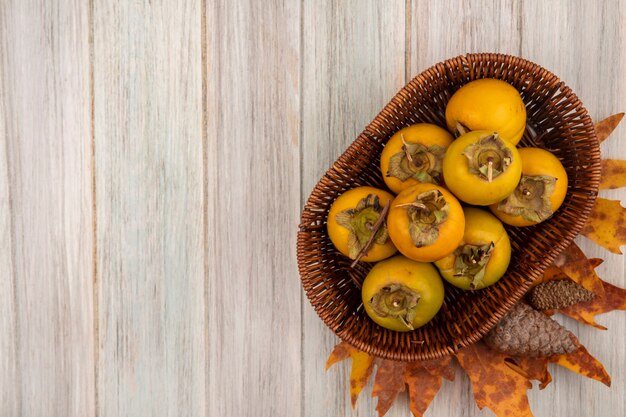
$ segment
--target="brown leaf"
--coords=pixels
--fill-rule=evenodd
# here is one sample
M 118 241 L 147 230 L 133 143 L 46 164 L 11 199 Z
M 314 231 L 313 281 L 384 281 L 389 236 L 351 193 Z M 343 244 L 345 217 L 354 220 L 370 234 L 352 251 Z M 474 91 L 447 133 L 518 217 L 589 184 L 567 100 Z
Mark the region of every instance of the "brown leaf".
M 456 355 L 458 361 L 469 377 L 472 383 L 475 401 L 480 410 L 487 406 L 499 417 L 525 417 L 532 416 L 526 391 L 533 386 L 525 377 L 509 367 L 505 361 L 506 355 L 495 352 L 486 347 L 481 341 L 459 351 Z
M 588 352 L 584 346 L 578 342 L 579 348 L 577 351 L 571 353 L 550 358 L 550 361 L 586 377 L 599 381 L 608 386 L 611 386 L 611 379 L 602 364 Z
M 615 310 L 626 310 L 626 289 L 622 289 L 603 281 L 602 282 L 604 289 L 604 297 L 597 296 L 591 301 L 579 303 L 561 310 L 560 312 L 581 322 L 591 325 L 600 329 L 606 330 L 607 328 L 595 322 L 595 316 Z
M 507 365 L 524 377 L 529 380 L 536 380 L 540 382 L 539 389 L 544 389 L 552 380 L 551 374 L 549 372 L 547 366 L 549 361 L 545 358 L 517 357 L 505 358 L 505 360 Z
M 421 366 L 434 376 L 442 376 L 449 381 L 453 381 L 455 377 L 455 372 L 451 365 L 452 361 L 452 356 L 447 356 L 442 358 L 433 360 L 429 360 L 418 362 L 420 366 Z
M 609 189 L 617 189 L 626 186 L 626 161 L 622 160 L 601 160 L 601 178 L 599 188 L 600 190 Z
M 626 245 L 626 209 L 620 205 L 620 201 L 608 200 L 609 199 L 598 198 L 594 207 L 581 233 L 583 235 L 612 252 L 621 255 L 620 246 Z
M 588 290 L 593 292 L 597 295 L 601 296 L 604 292 L 601 279 L 599 278 L 594 269 L 597 261 L 593 261 L 587 258 L 583 251 L 574 243 L 573 243 L 560 254 L 554 262 L 554 266 L 558 267 L 562 273 L 575 282 L 579 284 Z M 558 273 L 553 273 L 550 279 L 562 279 Z
M 340 343 L 336 345 L 327 360 L 326 365 L 327 370 L 334 364 L 349 358 L 351 357 L 351 353 L 358 350 L 350 345 L 344 342 L 340 342 Z
M 594 269 L 596 268 L 604 262 L 604 260 L 600 258 L 589 258 L 589 261 L 592 266 Z
M 620 113 L 610 116 L 595 124 L 594 126 L 598 140 L 601 143 L 610 135 L 620 122 L 624 116 L 624 113 Z
M 404 376 L 405 381 L 408 386 L 408 390 L 410 402 L 410 409 L 415 417 L 422 417 L 439 390 L 442 384 L 442 376 L 449 380 L 454 380 L 454 371 L 451 366 L 451 355 L 441 359 L 419 362 L 414 362 L 408 363 L 405 369 Z
M 352 407 L 355 407 L 358 396 L 370 378 L 374 365 L 374 357 L 353 347 L 345 342 L 340 342 L 333 350 L 326 363 L 326 369 L 338 362 L 351 357 L 352 361 L 350 380 L 350 392 Z
M 386 360 L 381 360 L 376 373 L 372 396 L 378 397 L 378 400 L 376 409 L 380 417 L 384 416 L 391 407 L 398 394 L 405 390 L 404 373 L 407 363 L 398 361 Z

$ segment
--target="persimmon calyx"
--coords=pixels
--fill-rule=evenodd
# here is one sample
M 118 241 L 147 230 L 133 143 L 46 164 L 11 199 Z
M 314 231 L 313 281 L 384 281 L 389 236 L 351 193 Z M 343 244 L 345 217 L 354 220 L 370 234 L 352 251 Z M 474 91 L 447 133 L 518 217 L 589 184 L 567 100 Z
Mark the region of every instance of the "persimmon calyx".
M 379 222 L 381 216 L 384 208 L 380 203 L 379 197 L 373 194 L 368 194 L 366 197 L 360 200 L 355 208 L 344 210 L 338 213 L 335 218 L 336 222 L 341 226 L 349 229 L 349 237 L 348 241 L 349 257 L 356 260 L 366 247 L 373 233 L 374 235 L 373 243 L 384 245 L 389 238 L 385 221 Z
M 454 253 L 455 258 L 454 267 L 454 277 L 467 277 L 471 279 L 470 288 L 475 290 L 483 281 L 487 265 L 490 259 L 495 246 L 494 241 L 484 245 L 475 245 L 465 244 L 456 249 Z
M 437 145 L 427 146 L 419 143 L 407 142 L 402 135 L 403 149 L 390 157 L 389 162 L 389 167 L 386 176 L 398 178 L 401 181 L 405 181 L 411 177 L 420 182 L 441 184 L 442 180 L 442 161 L 445 154 L 445 148 Z
M 418 303 L 421 297 L 419 293 L 412 289 L 400 283 L 393 283 L 380 289 L 368 302 L 373 311 L 381 318 L 390 317 L 398 319 L 401 322 L 410 330 L 414 330 L 412 323 L 415 317 Z
M 433 244 L 439 237 L 439 226 L 446 221 L 449 215 L 450 207 L 443 195 L 439 190 L 430 190 L 425 192 L 418 194 L 415 201 L 394 206 L 397 207 L 406 207 L 408 218 L 409 216 L 409 232 L 414 245 L 419 248 L 425 246 Z
M 468 158 L 468 164 L 469 172 L 490 183 L 494 179 L 506 171 L 511 164 L 513 156 L 511 151 L 497 133 L 495 133 L 484 137 L 466 147 L 463 153 Z
M 523 175 L 515 191 L 508 197 L 498 204 L 498 209 L 503 212 L 513 216 L 521 216 L 526 220 L 538 223 L 543 221 L 550 217 L 553 213 L 551 202 L 551 197 L 555 189 L 556 182 L 557 178 L 550 176 L 531 176 Z

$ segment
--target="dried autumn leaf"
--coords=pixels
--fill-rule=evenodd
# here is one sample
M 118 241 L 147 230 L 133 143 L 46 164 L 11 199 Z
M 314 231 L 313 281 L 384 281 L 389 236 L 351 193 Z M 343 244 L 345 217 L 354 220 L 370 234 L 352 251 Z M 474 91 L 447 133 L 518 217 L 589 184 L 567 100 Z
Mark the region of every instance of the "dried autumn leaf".
M 536 380 L 540 382 L 539 389 L 544 389 L 552 380 L 551 374 L 549 372 L 547 367 L 548 361 L 544 358 L 520 357 L 505 358 L 506 364 L 528 380 Z
M 620 113 L 610 116 L 595 124 L 594 126 L 598 140 L 601 143 L 610 135 L 620 122 L 624 116 L 624 113 Z
M 528 380 L 536 380 L 540 381 L 540 389 L 544 388 L 553 380 L 547 368 L 548 363 L 555 363 L 581 375 L 601 382 L 608 386 L 611 384 L 611 380 L 603 365 L 587 351 L 585 347 L 576 339 L 574 339 L 578 349 L 572 353 L 546 358 L 512 357 L 505 359 L 507 365 L 512 369 Z
M 482 343 L 478 342 L 459 351 L 456 355 L 458 361 L 469 377 L 472 383 L 475 401 L 480 410 L 488 406 L 498 417 L 519 417 L 532 416 L 526 391 L 532 387 L 530 383 L 525 377 L 514 370 L 505 362 L 507 356 L 491 350 Z
M 599 381 L 608 386 L 611 386 L 611 379 L 602 364 L 588 352 L 584 346 L 578 342 L 579 349 L 571 353 L 550 358 L 550 361 L 566 368 L 583 376 Z
M 617 189 L 626 186 L 626 160 L 601 160 L 601 178 L 599 186 L 599 190 L 608 189 Z
M 560 254 L 554 262 L 554 266 L 558 267 L 566 276 L 583 287 L 601 297 L 605 291 L 601 280 L 595 272 L 594 262 L 586 257 L 583 251 L 574 243 L 573 243 Z M 557 279 L 558 274 L 554 274 L 551 279 Z
M 379 364 L 376 374 L 374 385 L 372 392 L 372 396 L 378 397 L 378 400 L 376 409 L 381 417 L 385 415 L 390 408 L 397 397 L 397 395 L 405 390 L 404 373 L 407 363 L 398 361 L 386 360 L 382 360 Z
M 531 288 L 538 285 L 549 281 L 556 280 L 571 279 L 562 270 L 554 265 L 552 265 L 545 270 L 542 277 L 531 284 Z M 598 266 L 603 263 L 603 260 L 599 258 L 588 258 L 589 262 L 594 269 Z
M 352 359 L 350 379 L 350 392 L 352 407 L 355 407 L 358 396 L 370 378 L 374 365 L 374 357 L 353 347 L 345 342 L 340 342 L 333 350 L 326 363 L 326 369 L 338 362 L 350 358 Z
M 596 268 L 604 262 L 604 260 L 600 258 L 590 258 L 588 259 L 591 265 L 594 269 Z
M 441 387 L 443 377 L 452 381 L 454 378 L 454 372 L 451 366 L 451 361 L 452 357 L 448 356 L 440 359 L 420 362 L 412 362 L 407 364 L 404 374 L 404 378 L 408 388 L 410 403 L 410 409 L 415 417 L 422 417 Z
M 622 289 L 606 282 L 602 281 L 604 289 L 604 297 L 596 297 L 591 301 L 579 303 L 561 310 L 560 312 L 579 321 L 593 326 L 603 330 L 607 328 L 595 322 L 595 316 L 615 310 L 626 310 L 626 289 Z
M 454 372 L 451 366 L 452 356 L 426 361 L 404 362 L 385 360 L 380 361 L 376 374 L 372 395 L 378 397 L 377 410 L 380 417 L 386 414 L 399 394 L 405 390 L 405 385 L 408 386 L 408 390 L 410 402 L 410 409 L 415 417 L 421 417 L 439 391 L 444 377 L 449 380 L 454 380 Z
M 598 198 L 594 207 L 581 233 L 583 235 L 612 252 L 621 255 L 620 246 L 626 245 L 626 209 L 622 207 L 619 201 Z

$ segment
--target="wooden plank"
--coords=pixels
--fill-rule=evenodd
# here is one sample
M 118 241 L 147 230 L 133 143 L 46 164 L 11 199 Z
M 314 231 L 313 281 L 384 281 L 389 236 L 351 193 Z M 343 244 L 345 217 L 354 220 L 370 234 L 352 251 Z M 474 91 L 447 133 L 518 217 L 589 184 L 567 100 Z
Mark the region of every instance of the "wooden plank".
M 375 2 L 370 0 L 341 2 L 325 1 L 303 2 L 302 98 L 302 204 L 325 171 L 405 83 L 405 1 Z M 328 371 L 324 371 L 325 361 L 338 339 L 321 321 L 303 294 L 303 402 L 303 416 L 335 416 L 352 414 L 348 392 L 349 384 L 349 361 L 336 365 Z M 371 386 L 361 394 L 355 415 L 370 416 L 374 414 L 375 402 L 371 397 Z M 408 404 L 403 398 L 386 416 L 406 416 Z
M 200 416 L 205 414 L 205 340 L 203 199 L 201 17 L 201 1 L 127 2 L 96 0 L 94 4 L 94 76 L 97 219 L 98 323 L 98 416 Z
M 411 77 L 439 62 L 456 56 L 474 52 L 497 52 L 518 55 L 521 43 L 519 11 L 521 0 L 504 1 L 480 0 L 459 1 L 455 0 L 412 0 L 410 12 L 411 28 L 408 45 L 410 65 L 409 73 Z
M 93 241 L 89 40 L 88 4 L 79 1 L 53 2 L 29 0 L 0 2 L 0 208 L 0 364 L 0 416 L 94 416 L 93 274 Z
M 607 1 L 587 2 L 583 0 L 569 1 L 561 0 L 551 2 L 523 1 L 521 18 L 523 35 L 522 55 L 552 71 L 568 84 L 580 98 L 594 120 L 625 110 L 626 96 L 626 57 L 623 46 L 626 31 L 623 20 L 626 10 L 626 1 Z M 616 312 L 599 317 L 601 322 L 610 329 L 604 332 L 567 320 L 562 320 L 604 365 L 613 378 L 611 389 L 561 369 L 554 373 L 556 382 L 542 393 L 534 392 L 531 399 L 537 415 L 584 415 L 621 416 L 626 415 L 626 359 L 623 342 L 626 337 L 626 315 Z M 608 281 L 621 287 L 626 287 L 626 282 L 623 256 L 612 254 L 584 238 L 579 238 L 578 242 L 588 256 L 600 257 L 606 260 L 598 269 L 599 275 Z M 626 137 L 626 128 L 621 125 L 601 147 L 603 158 L 626 159 L 626 148 L 622 145 Z M 626 189 L 602 192 L 600 196 L 626 201 Z
M 11 227 L 11 209 L 7 152 L 8 144 L 8 137 L 5 119 L 7 115 L 4 97 L 0 96 L 0 236 L 4 237 L 0 241 L 0 384 L 3 388 L 0 392 L 0 415 L 18 415 L 19 405 L 19 389 L 16 383 L 18 375 L 17 364 L 17 327 L 15 299 L 16 294 L 12 250 L 13 249 Z M 0 42 L 0 56 L 3 60 L 6 55 L 4 42 Z M 4 10 L 0 7 L 0 22 L 4 23 Z M 0 86 L 4 86 L 4 77 L 0 77 Z M 2 39 L 6 36 L 3 32 Z
M 208 298 L 208 416 L 299 416 L 301 412 L 301 328 L 300 324 L 301 292 L 295 260 L 296 232 L 299 221 L 300 176 L 299 171 L 300 5 L 297 1 L 222 1 L 207 1 L 207 123 L 208 142 L 207 153 L 209 213 L 208 244 L 209 269 Z

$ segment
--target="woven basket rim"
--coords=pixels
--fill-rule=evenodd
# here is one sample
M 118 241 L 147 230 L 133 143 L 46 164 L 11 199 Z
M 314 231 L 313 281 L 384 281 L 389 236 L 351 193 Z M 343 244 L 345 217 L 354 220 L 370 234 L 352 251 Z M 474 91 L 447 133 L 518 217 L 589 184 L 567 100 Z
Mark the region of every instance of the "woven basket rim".
M 395 94 L 391 100 L 325 173 L 320 179 L 312 191 L 302 211 L 297 240 L 297 251 L 298 267 L 304 290 L 316 312 L 324 322 L 339 338 L 363 351 L 382 358 L 407 361 L 432 359 L 456 353 L 460 349 L 478 341 L 521 299 L 531 286 L 554 261 L 558 255 L 572 243 L 583 227 L 595 203 L 597 196 L 600 179 L 600 166 L 599 145 L 591 119 L 579 98 L 561 79 L 538 64 L 520 57 L 510 55 L 489 53 L 472 53 L 454 57 L 438 63 L 417 75 Z M 447 71 L 460 59 L 470 70 L 472 63 L 486 61 L 502 63 L 517 61 L 529 66 L 536 75 L 553 77 L 558 85 L 558 90 L 574 105 L 575 109 L 581 111 L 581 120 L 586 130 L 585 140 L 595 139 L 595 147 L 589 159 L 590 163 L 588 168 L 593 187 L 586 197 L 583 205 L 578 207 L 580 214 L 572 229 L 565 231 L 565 236 L 560 242 L 554 242 L 556 249 L 537 261 L 527 285 L 519 286 L 513 294 L 491 314 L 490 319 L 479 327 L 474 333 L 461 335 L 449 346 L 435 351 L 406 353 L 378 352 L 373 346 L 363 344 L 350 333 L 350 328 L 342 328 L 323 316 L 323 306 L 316 304 L 312 291 L 307 290 L 305 283 L 308 272 L 304 261 L 305 235 L 311 228 L 309 219 L 313 216 L 314 206 L 311 202 L 311 197 L 323 191 L 332 181 L 332 177 L 337 174 L 336 164 L 347 163 L 357 150 L 359 144 L 374 142 L 378 144 L 376 126 L 385 122 L 385 118 L 394 117 L 393 110 L 402 104 L 403 99 L 422 82 L 427 82 L 426 75 L 431 71 Z

